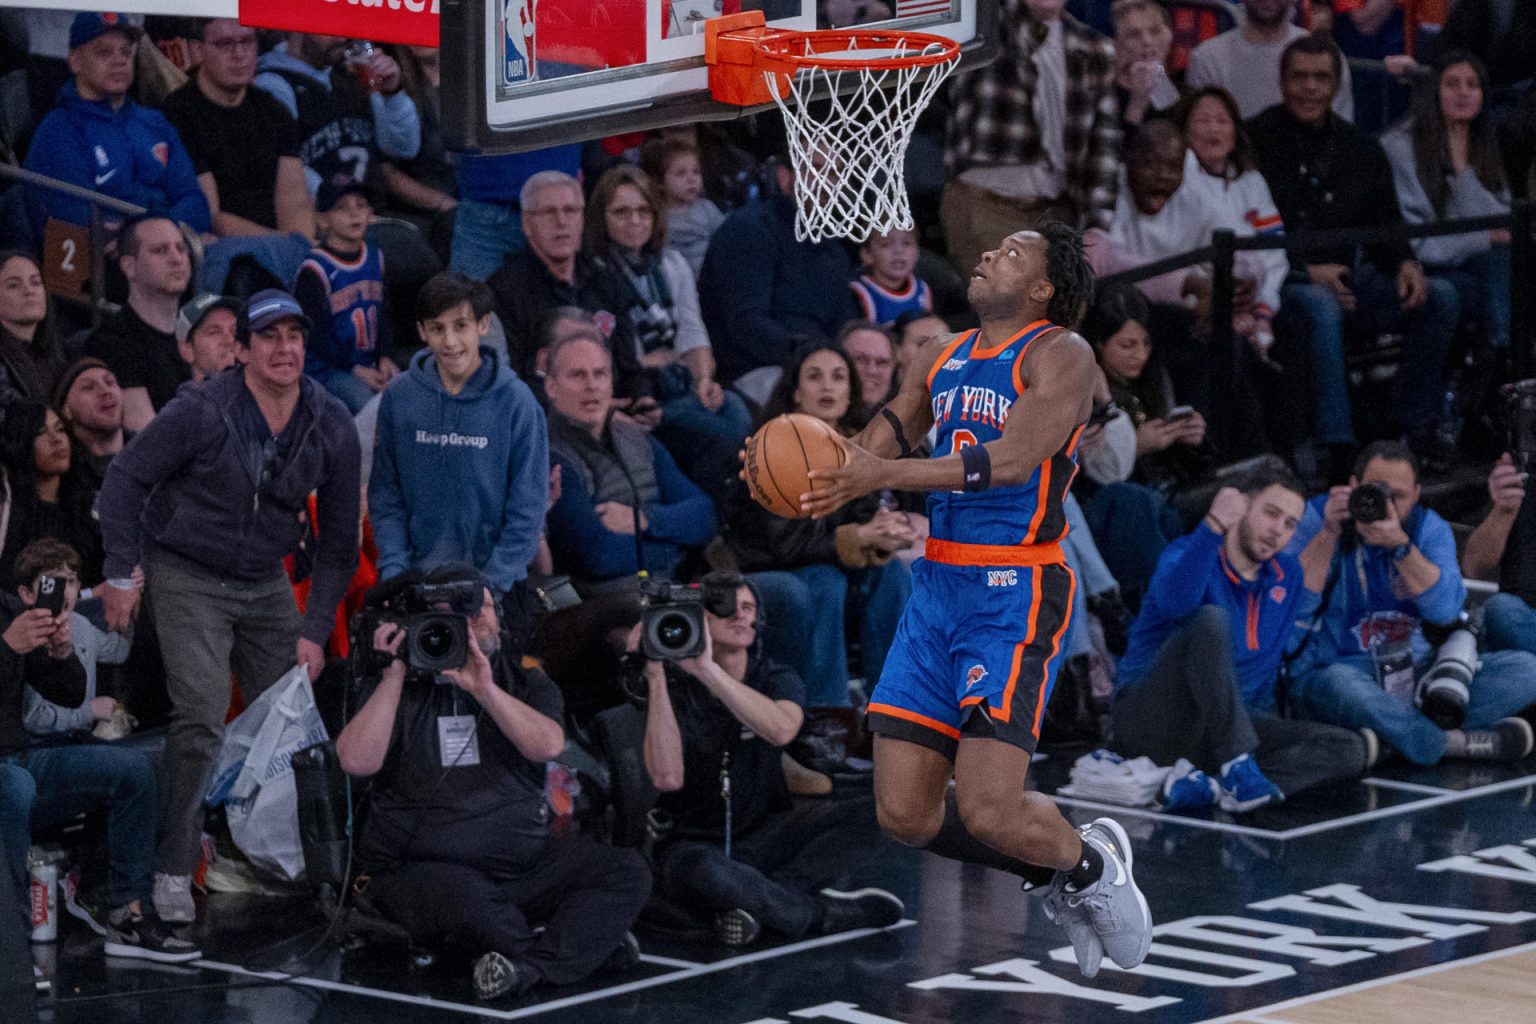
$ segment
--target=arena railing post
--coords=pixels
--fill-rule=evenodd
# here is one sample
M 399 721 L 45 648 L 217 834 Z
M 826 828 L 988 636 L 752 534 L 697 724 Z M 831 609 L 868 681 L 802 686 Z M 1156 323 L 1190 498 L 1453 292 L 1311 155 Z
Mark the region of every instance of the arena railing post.
M 1240 379 L 1242 352 L 1236 341 L 1233 325 L 1235 278 L 1235 232 L 1223 228 L 1213 232 L 1212 241 L 1214 247 L 1210 334 L 1213 362 L 1212 397 L 1218 446 L 1230 451 L 1232 442 L 1238 436 L 1237 416 L 1242 414 L 1236 403 L 1236 382 Z
M 1536 372 L 1536 361 L 1533 357 L 1533 347 L 1536 343 L 1536 296 L 1532 293 L 1536 284 L 1536 203 L 1531 199 L 1522 199 L 1513 203 L 1513 222 L 1510 283 L 1511 291 L 1511 321 L 1512 369 L 1516 380 L 1526 379 Z

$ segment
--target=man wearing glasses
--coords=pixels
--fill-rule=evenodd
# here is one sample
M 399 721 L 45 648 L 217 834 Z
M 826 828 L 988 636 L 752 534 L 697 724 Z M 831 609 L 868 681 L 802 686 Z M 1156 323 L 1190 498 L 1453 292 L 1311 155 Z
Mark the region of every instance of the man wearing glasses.
M 108 628 L 124 630 L 138 609 L 133 570 L 142 565 L 173 707 L 166 749 L 168 790 L 154 886 L 154 903 L 162 918 L 177 924 L 195 918 L 189 879 L 197 867 L 207 775 L 221 742 L 229 698 L 227 678 L 232 670 L 248 705 L 298 662 L 318 676 L 335 613 L 357 566 L 360 497 L 358 436 L 344 405 L 303 373 L 305 340 L 311 325 L 293 296 L 270 288 L 251 297 L 237 320 L 236 335 L 246 360 L 180 392 L 113 462 L 105 478 L 98 505 L 106 555 L 103 595 Z M 305 614 L 300 617 L 283 560 L 311 530 L 307 498 L 317 491 L 312 584 Z
M 654 412 L 659 408 L 652 396 L 650 381 L 640 365 L 633 326 L 627 312 L 628 302 L 612 275 L 601 273 L 581 250 L 584 222 L 583 195 L 579 181 L 560 171 L 542 171 L 531 176 L 523 187 L 520 202 L 522 224 L 528 245 L 513 252 L 486 282 L 492 293 L 493 305 L 506 333 L 509 364 L 525 381 L 534 377 L 537 351 L 547 318 L 558 306 L 575 307 L 591 312 L 613 358 L 615 396 L 625 405 L 640 404 Z
M 210 19 L 202 22 L 191 40 L 190 54 L 197 71 L 194 78 L 167 98 L 164 110 L 181 135 L 212 213 L 213 233 L 221 237 L 263 235 L 275 232 L 297 232 L 314 239 L 314 210 L 304 177 L 298 129 L 293 117 L 269 93 L 250 87 L 257 71 L 258 43 L 256 29 L 240 25 L 236 19 Z

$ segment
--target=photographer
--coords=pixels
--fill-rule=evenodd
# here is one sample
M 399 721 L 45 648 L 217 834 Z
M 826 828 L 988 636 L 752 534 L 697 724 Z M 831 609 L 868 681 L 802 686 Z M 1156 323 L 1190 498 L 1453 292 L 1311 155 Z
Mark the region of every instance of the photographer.
M 1442 729 L 1416 705 L 1415 692 L 1433 664 L 1431 645 L 1421 627 L 1454 625 L 1465 601 L 1465 590 L 1456 561 L 1454 539 L 1447 523 L 1432 511 L 1419 508 L 1418 462 L 1405 443 L 1384 441 L 1371 444 L 1359 455 L 1349 486 L 1339 486 L 1313 501 L 1292 545 L 1305 548 L 1304 563 L 1329 561 L 1329 576 L 1321 606 L 1297 663 L 1289 697 L 1307 717 L 1353 728 L 1368 727 L 1413 764 L 1429 765 L 1445 757 L 1516 761 L 1532 750 L 1531 725 L 1513 716 L 1536 700 L 1536 656 L 1518 651 L 1489 652 L 1470 676 L 1463 728 Z
M 1200 527 L 1164 550 L 1120 665 L 1112 712 L 1115 750 L 1129 757 L 1146 755 L 1163 766 L 1188 757 L 1196 770 L 1166 779 L 1161 798 L 1165 809 L 1204 810 L 1218 803 L 1228 813 L 1245 813 L 1313 787 L 1362 775 L 1370 760 L 1372 737 L 1334 726 L 1278 716 L 1274 684 L 1298 617 L 1304 620 L 1316 609 L 1327 563 L 1307 566 L 1285 550 L 1306 507 L 1301 485 L 1286 472 L 1259 471 L 1240 490 L 1229 486 L 1218 491 Z
M 1484 636 L 1489 650 L 1518 650 L 1536 654 L 1536 534 L 1536 504 L 1528 505 L 1524 502 L 1527 476 L 1507 452 L 1494 464 L 1487 481 L 1492 507 L 1467 540 L 1462 558 L 1462 572 L 1468 578 L 1498 582 L 1501 592 L 1491 596 L 1483 606 Z
M 503 648 L 498 610 L 480 573 L 464 563 L 450 563 L 428 573 L 422 585 L 453 596 L 433 609 L 468 619 L 467 660 L 459 667 L 435 673 L 411 668 L 415 648 L 403 648 L 407 632 L 394 620 L 373 629 L 372 648 L 385 664 L 358 680 L 367 698 L 336 740 L 341 768 L 353 776 L 375 778 L 358 848 L 373 902 L 421 943 L 465 948 L 475 956 L 474 989 L 483 1000 L 518 994 L 539 983 L 571 984 L 605 967 L 623 969 L 636 963 L 639 948 L 625 935 L 650 893 L 650 875 L 639 855 L 579 837 L 552 839 L 544 793 L 546 765 L 563 750 L 562 703 L 558 690 L 542 672 L 520 667 L 519 652 Z
M 791 804 L 779 750 L 796 736 L 802 723 L 803 685 L 795 672 L 761 658 L 758 647 L 758 597 L 743 576 L 718 571 L 704 577 L 705 643 L 701 655 L 669 663 L 643 659 L 643 690 L 648 699 L 644 749 L 645 767 L 660 794 L 651 819 L 653 861 L 660 883 L 669 896 L 712 917 L 716 934 L 728 946 L 750 944 L 765 927 L 790 937 L 893 925 L 902 918 L 903 906 L 893 894 L 874 888 L 848 892 L 823 887 L 843 882 L 879 843 L 872 798 Z M 629 650 L 639 650 L 641 629 L 630 635 Z

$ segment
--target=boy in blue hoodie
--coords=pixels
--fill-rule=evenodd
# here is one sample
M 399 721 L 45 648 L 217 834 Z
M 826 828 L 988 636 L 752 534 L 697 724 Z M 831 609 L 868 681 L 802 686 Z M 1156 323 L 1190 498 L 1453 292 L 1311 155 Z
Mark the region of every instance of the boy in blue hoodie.
M 489 330 L 490 296 L 485 284 L 450 270 L 436 275 L 424 284 L 417 298 L 417 331 L 427 346 L 384 391 L 378 410 L 377 431 L 367 501 L 379 555 L 379 577 L 386 580 L 409 568 L 430 569 L 452 561 L 467 561 L 479 569 L 500 598 L 522 582 L 536 552 L 547 505 L 549 469 L 548 432 L 543 411 L 532 394 L 495 351 L 481 341 Z
M 1162 794 L 1165 809 L 1199 810 L 1218 803 L 1229 813 L 1243 813 L 1328 782 L 1361 776 L 1371 759 L 1375 736 L 1329 725 L 1280 717 L 1276 705 L 1276 679 L 1297 622 L 1315 611 L 1327 563 L 1306 564 L 1285 550 L 1306 508 L 1300 484 L 1286 472 L 1257 472 L 1242 487 L 1219 490 L 1201 526 L 1164 549 L 1130 636 L 1113 700 L 1114 747 L 1127 756 L 1146 756 L 1165 766 L 1185 757 L 1196 766 L 1191 773 L 1167 778 Z
M 1433 511 L 1419 508 L 1418 463 L 1406 444 L 1380 440 L 1361 452 L 1349 483 L 1311 501 L 1292 548 L 1306 548 L 1305 559 L 1327 559 L 1332 580 L 1303 656 L 1297 660 L 1290 698 L 1301 712 L 1319 721 L 1373 729 L 1385 743 L 1416 765 L 1432 765 L 1444 757 L 1515 761 L 1532 752 L 1533 736 L 1531 724 L 1515 716 L 1536 701 L 1536 656 L 1522 651 L 1486 651 L 1466 690 L 1467 708 L 1463 728 L 1443 729 L 1416 707 L 1413 693 L 1431 665 L 1433 652 L 1421 625 L 1447 626 L 1457 620 L 1467 596 L 1457 562 L 1455 539 L 1448 524 Z M 1351 516 L 1351 492 L 1370 485 L 1382 492 L 1383 517 L 1361 522 Z M 1393 680 L 1386 652 L 1397 645 L 1411 668 L 1402 697 L 1392 694 Z
M 141 106 L 127 95 L 134 81 L 136 47 L 142 32 L 120 13 L 88 12 L 76 15 L 70 31 L 69 67 L 74 77 L 61 88 L 57 107 L 41 120 L 31 144 L 26 165 L 29 170 L 141 206 L 204 233 L 211 230 L 210 212 L 192 163 L 174 127 L 159 111 Z M 41 203 L 33 208 L 51 218 L 82 226 L 89 221 L 89 203 L 45 190 L 34 190 Z M 36 225 L 40 237 L 43 224 Z

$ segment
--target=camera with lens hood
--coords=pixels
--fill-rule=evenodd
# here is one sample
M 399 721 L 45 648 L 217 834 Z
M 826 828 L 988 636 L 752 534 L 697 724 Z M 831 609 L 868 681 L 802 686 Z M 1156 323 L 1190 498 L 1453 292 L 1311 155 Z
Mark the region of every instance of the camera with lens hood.
M 1390 513 L 1391 489 L 1381 482 L 1369 482 L 1357 485 L 1350 493 L 1348 499 L 1348 509 L 1350 517 L 1355 523 L 1373 523 L 1387 519 Z
M 387 653 L 373 649 L 373 635 L 381 624 L 399 625 L 406 633 L 397 657 L 405 662 L 410 677 L 433 678 L 441 672 L 462 667 L 468 661 L 470 640 L 468 608 L 478 608 L 483 596 L 481 583 L 474 581 L 426 582 L 419 571 L 410 571 L 376 587 L 368 594 L 363 612 L 359 615 L 352 639 L 353 649 L 367 652 L 366 674 L 372 675 L 383 671 L 393 659 Z
M 1425 638 L 1436 646 L 1434 661 L 1418 684 L 1417 697 L 1421 710 L 1436 726 L 1447 730 L 1460 728 L 1465 723 L 1473 679 L 1480 666 L 1477 631 L 1464 611 L 1455 620 L 1444 626 L 1424 625 Z
M 652 303 L 647 306 L 638 306 L 631 309 L 631 321 L 642 350 L 648 352 L 670 347 L 677 337 L 677 322 L 672 313 L 660 303 Z
M 704 652 L 706 643 L 703 594 L 699 585 L 682 585 L 643 578 L 641 582 L 642 607 L 640 648 L 646 658 L 657 661 L 673 661 L 696 657 Z

